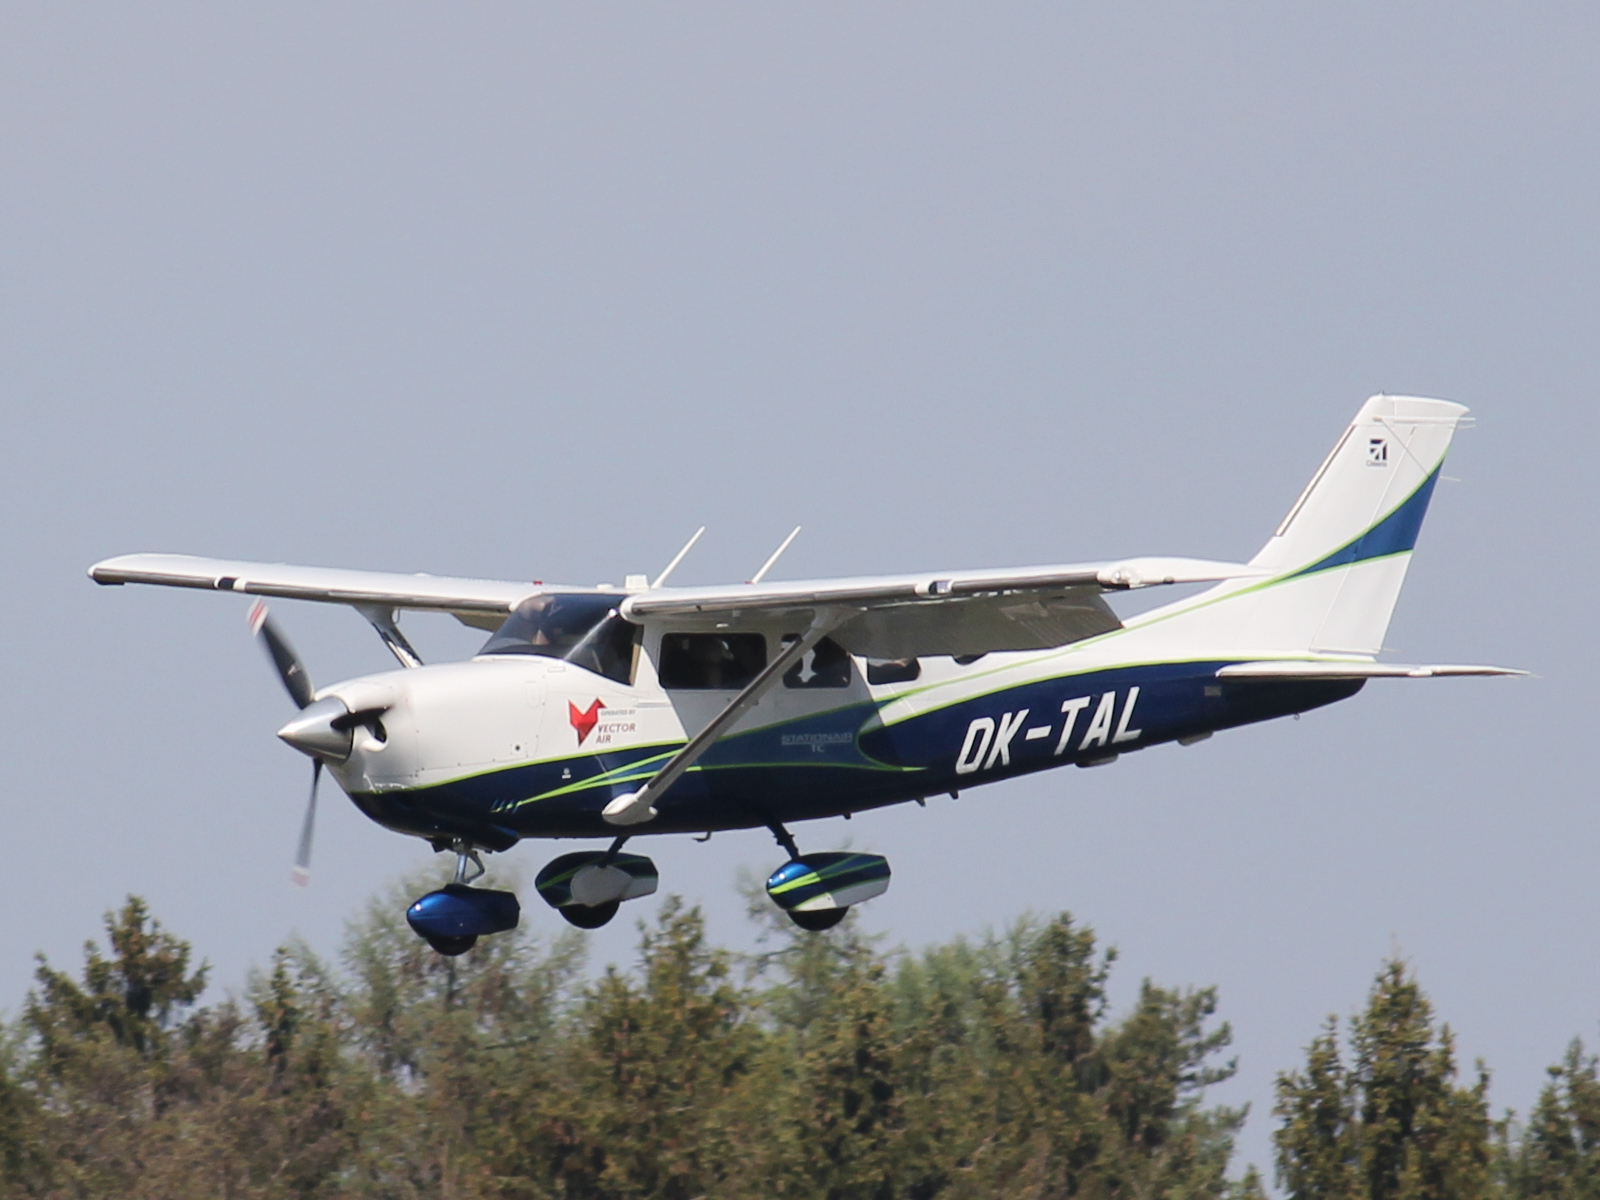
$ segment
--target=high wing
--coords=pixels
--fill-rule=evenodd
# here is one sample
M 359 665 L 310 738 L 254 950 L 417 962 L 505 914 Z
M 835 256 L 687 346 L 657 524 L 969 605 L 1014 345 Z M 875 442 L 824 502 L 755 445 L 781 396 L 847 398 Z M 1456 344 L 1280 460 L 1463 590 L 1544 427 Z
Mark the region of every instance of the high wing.
M 1259 568 L 1196 559 L 1145 557 L 1103 562 L 1042 567 L 689 588 L 661 587 L 625 596 L 618 608 L 633 622 L 713 619 L 723 626 L 754 618 L 793 618 L 803 626 L 819 609 L 842 609 L 855 613 L 831 635 L 853 653 L 880 658 L 1051 648 L 1122 627 L 1101 594 L 1157 585 L 1213 582 L 1262 574 Z M 531 583 L 274 564 L 166 554 L 132 554 L 104 560 L 90 568 L 89 576 L 102 585 L 141 583 L 351 605 L 369 614 L 409 610 L 448 612 L 464 623 L 493 631 L 520 600 L 547 588 Z
M 635 622 L 715 620 L 719 625 L 736 625 L 745 620 L 792 617 L 803 626 L 807 615 L 822 609 L 856 610 L 856 614 L 829 636 L 849 650 L 862 656 L 889 659 L 919 655 L 964 654 L 1051 648 L 1122 627 L 1101 594 L 1157 585 L 1215 582 L 1264 574 L 1258 567 L 1186 558 L 1146 557 L 1103 562 L 1024 568 L 688 588 L 661 588 L 629 596 L 621 606 L 622 615 Z
M 103 585 L 139 583 L 235 592 L 253 595 L 346 604 L 361 609 L 438 611 L 450 613 L 466 624 L 491 630 L 498 628 L 517 602 L 541 589 L 532 583 L 274 564 L 166 554 L 132 554 L 104 560 L 89 569 L 90 578 Z

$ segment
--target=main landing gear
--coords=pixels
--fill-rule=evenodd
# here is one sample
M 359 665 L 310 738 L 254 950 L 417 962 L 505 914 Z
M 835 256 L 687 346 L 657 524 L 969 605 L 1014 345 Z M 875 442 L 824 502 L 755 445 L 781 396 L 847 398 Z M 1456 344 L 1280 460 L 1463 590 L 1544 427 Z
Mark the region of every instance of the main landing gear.
M 790 861 L 773 873 L 766 882 L 766 891 L 773 901 L 801 930 L 820 932 L 837 925 L 852 906 L 882 894 L 889 886 L 891 872 L 887 860 L 881 856 L 846 852 L 825 852 L 802 855 L 792 837 L 782 825 L 769 826 L 779 844 L 790 856 Z
M 542 898 L 573 926 L 585 929 L 601 928 L 615 916 L 622 902 L 655 893 L 658 885 L 658 874 L 654 862 L 647 857 L 620 852 L 628 837 L 621 836 L 604 852 L 577 852 L 561 856 L 549 863 L 536 877 L 535 885 Z
M 448 845 L 457 853 L 457 868 L 454 881 L 419 898 L 407 909 L 406 918 L 410 927 L 441 955 L 452 957 L 462 954 L 473 947 L 480 936 L 507 931 L 516 927 L 520 918 L 520 905 L 515 894 L 507 891 L 470 887 L 470 883 L 486 873 L 480 858 L 471 843 L 459 839 Z
M 790 859 L 766 880 L 767 894 L 798 928 L 816 933 L 836 926 L 851 907 L 886 892 L 892 875 L 885 857 L 843 851 L 801 854 L 793 838 L 781 824 L 769 826 Z M 657 866 L 646 856 L 622 853 L 627 836 L 619 836 L 607 850 L 570 853 L 552 860 L 537 876 L 534 884 L 541 897 L 572 925 L 585 929 L 601 928 L 614 918 L 622 902 L 655 893 L 658 885 Z M 408 924 L 440 954 L 453 957 L 469 951 L 480 937 L 517 928 L 521 906 L 512 892 L 470 886 L 486 872 L 476 849 L 470 842 L 458 840 L 437 845 L 456 852 L 457 866 L 454 881 L 417 899 L 406 911 Z

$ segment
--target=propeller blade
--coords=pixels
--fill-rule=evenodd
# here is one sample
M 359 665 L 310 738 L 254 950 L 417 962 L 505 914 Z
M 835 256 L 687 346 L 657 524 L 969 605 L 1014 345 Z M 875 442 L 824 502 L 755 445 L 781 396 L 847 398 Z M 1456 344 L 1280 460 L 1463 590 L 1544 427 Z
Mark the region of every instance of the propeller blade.
M 304 887 L 309 886 L 310 870 L 318 788 L 323 765 L 321 758 L 314 758 L 312 784 L 304 817 L 292 879 L 297 886 Z
M 258 600 L 250 609 L 249 622 L 252 631 L 266 649 L 286 689 L 298 707 L 304 709 L 313 702 L 314 690 L 309 674 L 277 624 L 271 617 L 264 602 Z

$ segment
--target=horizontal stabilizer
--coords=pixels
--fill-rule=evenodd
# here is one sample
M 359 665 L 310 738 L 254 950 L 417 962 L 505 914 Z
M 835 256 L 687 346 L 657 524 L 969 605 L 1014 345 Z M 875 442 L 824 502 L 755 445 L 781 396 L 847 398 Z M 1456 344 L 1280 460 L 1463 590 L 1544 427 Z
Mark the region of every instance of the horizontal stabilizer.
M 1422 665 L 1362 662 L 1298 661 L 1291 660 L 1239 663 L 1220 668 L 1216 673 L 1219 678 L 1230 679 L 1280 680 L 1295 679 L 1346 680 L 1377 678 L 1423 678 L 1453 676 L 1526 676 L 1528 672 L 1515 669 L 1483 665 L 1427 664 Z

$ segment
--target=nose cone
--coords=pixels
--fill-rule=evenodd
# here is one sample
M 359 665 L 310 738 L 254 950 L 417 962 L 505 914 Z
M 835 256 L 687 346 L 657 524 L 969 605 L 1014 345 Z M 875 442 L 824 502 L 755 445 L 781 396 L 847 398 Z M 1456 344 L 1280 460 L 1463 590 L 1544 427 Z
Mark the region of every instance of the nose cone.
M 278 737 L 294 748 L 310 756 L 338 761 L 349 759 L 353 743 L 353 732 L 346 720 L 351 712 L 341 700 L 329 696 L 309 705 L 278 731 Z

